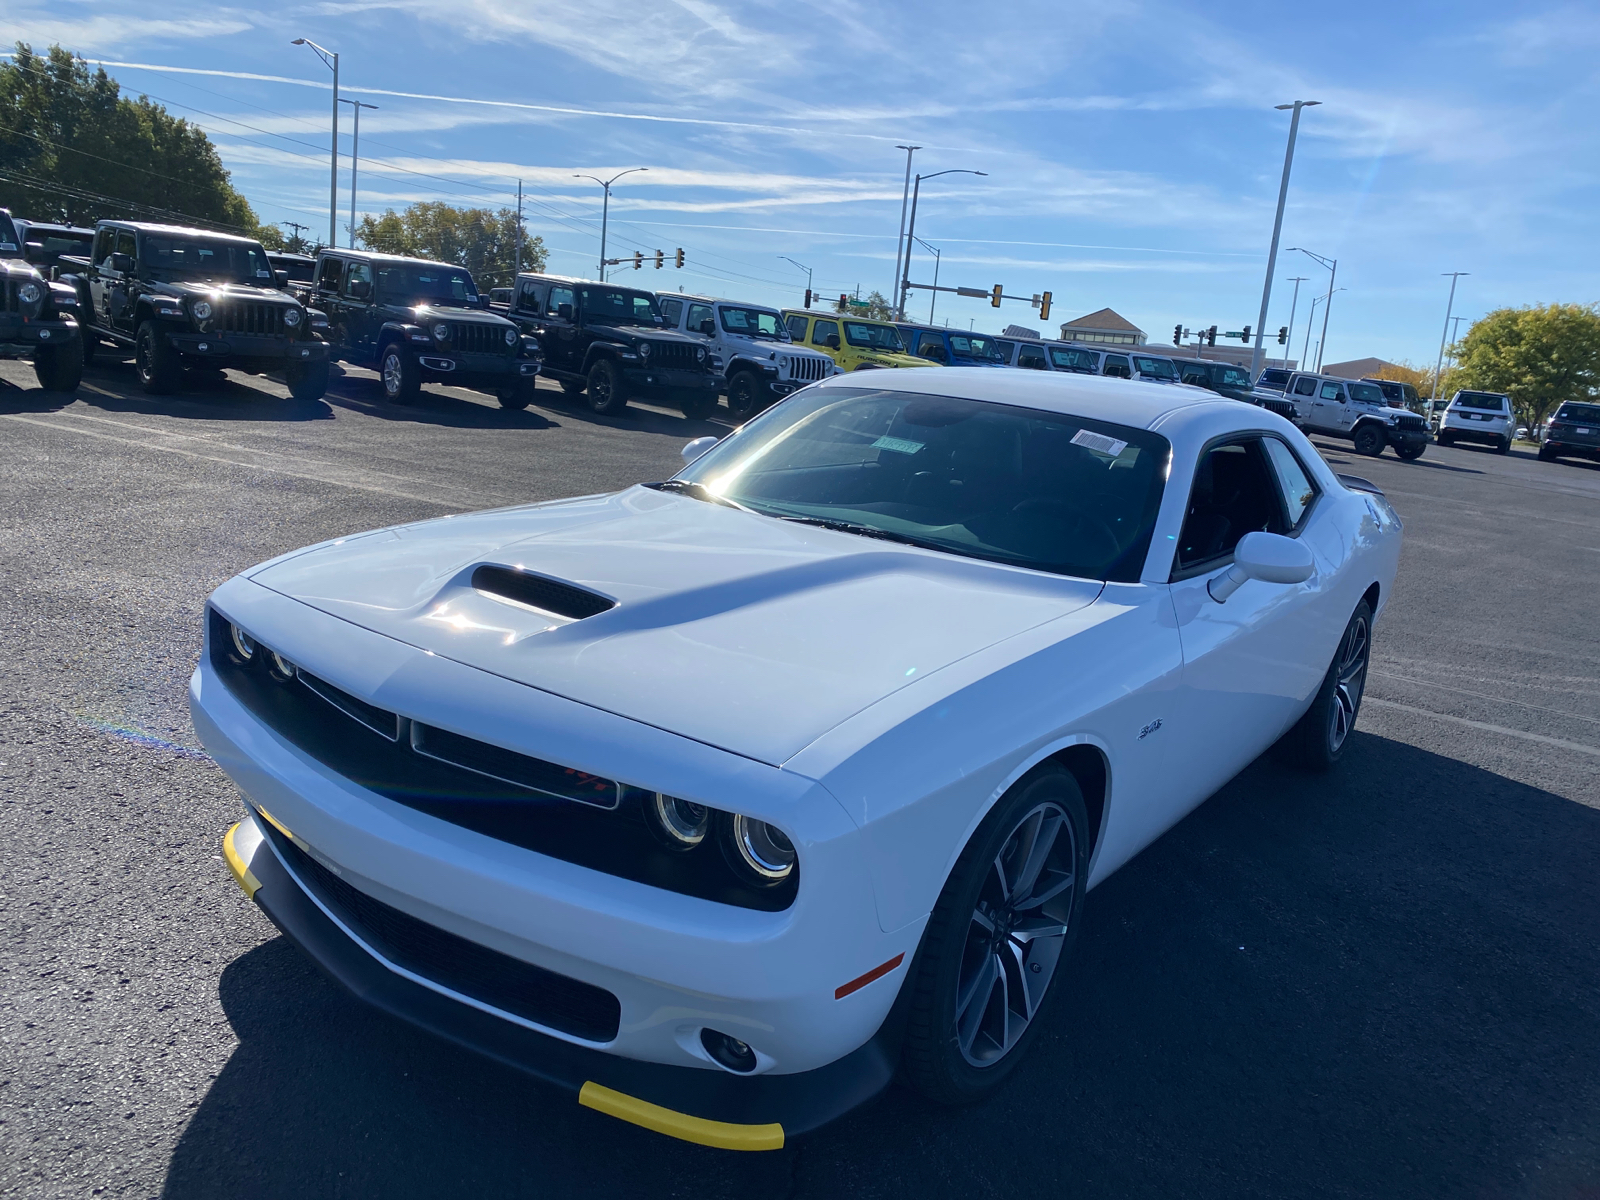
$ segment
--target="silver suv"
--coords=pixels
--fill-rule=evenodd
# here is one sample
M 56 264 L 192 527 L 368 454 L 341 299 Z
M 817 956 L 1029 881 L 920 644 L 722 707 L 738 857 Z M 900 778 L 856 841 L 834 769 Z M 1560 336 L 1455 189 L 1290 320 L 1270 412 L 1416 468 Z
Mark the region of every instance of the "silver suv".
M 1439 421 L 1438 440 L 1441 445 L 1451 445 L 1459 441 L 1493 445 L 1501 455 L 1509 453 L 1515 431 L 1514 416 L 1508 395 L 1474 391 L 1457 391 Z
M 713 354 L 718 358 L 730 412 L 736 419 L 744 420 L 777 399 L 805 385 L 839 373 L 832 357 L 794 343 L 781 313 L 777 309 L 703 297 L 663 293 L 657 299 L 667 326 L 707 339 Z
M 1295 423 L 1307 432 L 1348 438 L 1356 452 L 1368 456 L 1380 456 L 1386 446 L 1393 446 L 1397 455 L 1407 461 L 1421 457 L 1429 441 L 1427 423 L 1421 416 L 1389 405 L 1378 384 L 1307 373 L 1295 373 L 1288 382 L 1284 396 L 1295 404 Z

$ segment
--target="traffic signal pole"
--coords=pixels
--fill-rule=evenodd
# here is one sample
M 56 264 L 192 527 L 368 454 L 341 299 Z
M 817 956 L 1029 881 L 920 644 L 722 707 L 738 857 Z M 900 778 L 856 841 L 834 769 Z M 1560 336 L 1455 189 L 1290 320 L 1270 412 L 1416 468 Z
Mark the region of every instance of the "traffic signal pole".
M 1268 315 L 1273 277 L 1276 267 L 1276 261 L 1298 127 L 1302 108 L 1320 104 L 1320 102 L 1295 100 L 1292 104 L 1275 106 L 1279 110 L 1292 109 L 1291 125 L 1289 133 L 1265 278 L 1260 312 L 1252 354 L 1250 373 L 1253 382 L 1262 367 L 1264 330 Z

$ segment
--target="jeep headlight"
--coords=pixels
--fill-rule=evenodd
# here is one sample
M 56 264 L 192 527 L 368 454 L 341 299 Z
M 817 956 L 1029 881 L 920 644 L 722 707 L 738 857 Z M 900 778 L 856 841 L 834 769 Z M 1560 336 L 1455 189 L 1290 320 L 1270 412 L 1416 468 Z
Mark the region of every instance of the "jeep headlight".
M 514 328 L 507 328 L 504 333 L 504 339 L 507 346 L 515 346 L 519 337 L 518 331 Z
M 443 342 L 449 340 L 449 328 L 447 324 L 443 322 L 434 324 L 431 330 L 432 336 L 436 341 Z
M 697 360 L 704 362 L 707 355 L 705 348 L 701 347 L 697 349 Z
M 302 319 L 300 311 L 295 308 L 291 308 L 284 311 L 283 320 L 285 326 L 291 329 L 297 328 L 300 324 Z
M 653 350 L 649 342 L 643 342 L 638 347 L 638 353 L 641 358 L 648 358 Z
M 212 304 L 205 300 L 199 300 L 194 303 L 191 310 L 194 317 L 197 321 L 204 322 L 209 320 L 213 314 Z
M 37 282 L 30 280 L 23 283 L 18 289 L 16 295 L 26 317 L 36 315 L 42 305 L 44 290 Z

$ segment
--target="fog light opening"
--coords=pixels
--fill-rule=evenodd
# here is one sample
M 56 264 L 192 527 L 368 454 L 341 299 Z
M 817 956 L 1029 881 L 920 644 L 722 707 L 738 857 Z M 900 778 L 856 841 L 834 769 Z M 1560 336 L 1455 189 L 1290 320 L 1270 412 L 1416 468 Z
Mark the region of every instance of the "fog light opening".
M 753 1049 L 743 1041 L 709 1028 L 702 1028 L 700 1036 L 702 1046 L 714 1061 L 728 1070 L 743 1074 L 752 1072 L 757 1067 L 757 1058 Z

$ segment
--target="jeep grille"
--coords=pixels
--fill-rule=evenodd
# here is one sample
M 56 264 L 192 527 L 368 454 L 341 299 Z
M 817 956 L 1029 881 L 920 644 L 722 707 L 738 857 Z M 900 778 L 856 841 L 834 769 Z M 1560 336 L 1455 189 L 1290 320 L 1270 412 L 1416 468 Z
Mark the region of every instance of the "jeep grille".
M 651 342 L 648 366 L 670 369 L 695 369 L 701 365 L 696 357 L 697 347 L 678 343 Z
M 284 335 L 283 306 L 270 303 L 233 301 L 220 304 L 216 315 L 216 328 L 222 332 L 247 335 L 276 337 Z
M 1417 415 L 1408 414 L 1399 416 L 1395 426 L 1400 429 L 1416 431 L 1426 431 L 1427 423 L 1425 419 Z
M 0 312 L 14 313 L 19 311 L 19 304 L 16 295 L 16 291 L 20 284 L 18 277 L 7 271 L 0 279 Z
M 450 323 L 451 348 L 458 352 L 492 354 L 506 354 L 513 348 L 505 343 L 503 326 L 478 323 Z
M 830 362 L 819 357 L 804 355 L 791 357 L 791 377 L 796 380 L 803 380 L 809 382 L 822 379 Z

